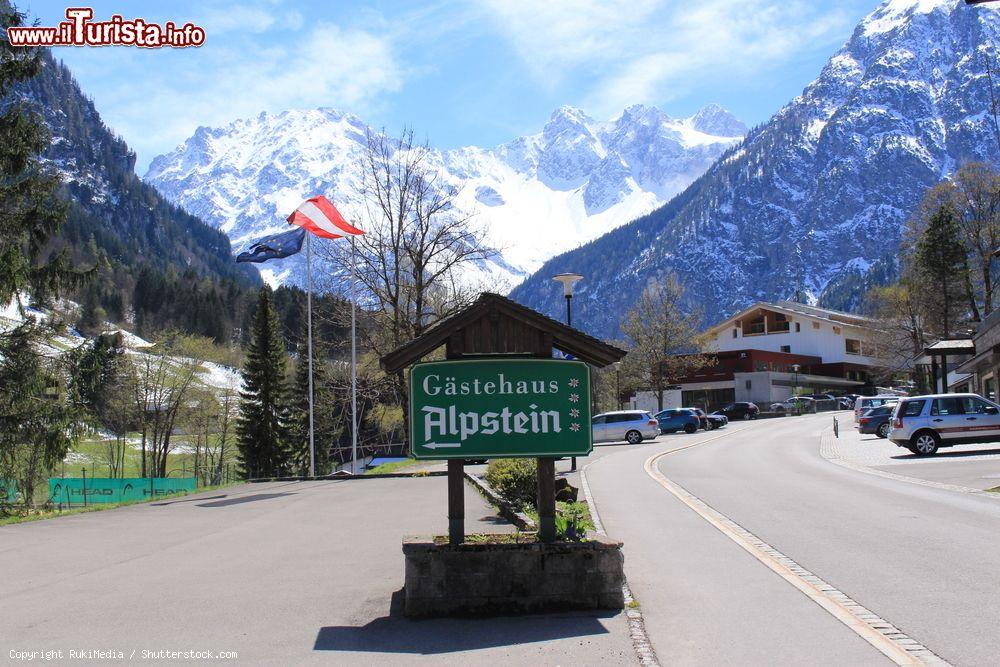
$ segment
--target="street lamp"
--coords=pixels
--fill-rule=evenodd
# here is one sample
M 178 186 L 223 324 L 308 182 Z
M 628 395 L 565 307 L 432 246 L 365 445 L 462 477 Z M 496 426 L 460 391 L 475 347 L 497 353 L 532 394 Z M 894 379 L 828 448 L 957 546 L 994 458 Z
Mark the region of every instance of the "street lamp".
M 800 368 L 800 364 L 792 364 L 793 376 L 793 388 L 792 395 L 793 397 L 797 396 L 798 382 L 798 375 Z M 798 404 L 796 401 L 795 406 L 796 411 L 798 411 Z
M 613 363 L 615 369 L 616 375 L 616 396 L 617 408 L 620 412 L 622 409 L 622 404 L 620 386 L 620 369 L 621 361 Z
M 572 326 L 571 315 L 571 303 L 575 283 L 583 279 L 582 275 L 574 273 L 562 273 L 553 277 L 554 280 L 562 283 L 564 296 L 566 300 L 566 322 L 568 326 Z M 576 456 L 571 457 L 571 471 L 575 471 L 577 468 Z
M 566 302 L 566 324 L 572 326 L 571 315 L 571 301 L 573 296 L 574 284 L 583 279 L 583 275 L 572 273 L 563 273 L 553 277 L 554 280 L 563 284 L 563 291 Z

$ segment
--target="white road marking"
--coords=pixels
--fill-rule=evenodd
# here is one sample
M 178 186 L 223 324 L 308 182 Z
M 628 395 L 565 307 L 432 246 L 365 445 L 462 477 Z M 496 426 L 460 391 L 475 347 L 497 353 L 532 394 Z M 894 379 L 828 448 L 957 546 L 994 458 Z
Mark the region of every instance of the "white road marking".
M 949 664 L 930 650 L 820 578 L 807 570 L 689 492 L 663 475 L 657 468 L 657 462 L 663 457 L 731 435 L 727 433 L 679 448 L 653 455 L 645 461 L 644 468 L 648 475 L 678 499 L 729 538 L 853 631 L 897 665 L 945 665 Z

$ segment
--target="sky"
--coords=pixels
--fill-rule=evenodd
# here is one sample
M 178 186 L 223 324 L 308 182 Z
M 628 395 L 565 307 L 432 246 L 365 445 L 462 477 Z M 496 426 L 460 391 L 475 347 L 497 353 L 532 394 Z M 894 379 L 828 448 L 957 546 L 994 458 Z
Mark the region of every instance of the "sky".
M 540 130 L 555 108 L 572 104 L 599 120 L 611 120 L 631 104 L 655 105 L 673 117 L 687 117 L 709 102 L 723 105 L 750 126 L 765 121 L 815 78 L 830 55 L 846 41 L 858 21 L 879 4 L 878 0 L 740 0 L 483 0 L 476 2 L 229 0 L 118 1 L 90 0 L 68 6 L 93 6 L 96 21 L 115 14 L 157 22 L 194 23 L 206 29 L 206 42 L 199 48 L 56 47 L 53 54 L 68 65 L 105 120 L 137 153 L 140 176 L 153 158 L 181 144 L 199 126 L 219 127 L 239 118 L 294 108 L 332 107 L 358 115 L 368 124 L 395 132 L 407 125 L 438 149 L 472 145 L 491 147 Z M 49 0 L 15 0 L 16 5 L 44 26 L 65 20 L 66 3 Z

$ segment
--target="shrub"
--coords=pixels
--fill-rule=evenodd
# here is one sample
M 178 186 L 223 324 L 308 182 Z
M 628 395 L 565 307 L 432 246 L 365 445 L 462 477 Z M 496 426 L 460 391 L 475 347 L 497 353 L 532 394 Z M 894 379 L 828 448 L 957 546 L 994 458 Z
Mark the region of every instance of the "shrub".
M 595 528 L 586 502 L 574 502 L 570 503 L 558 503 L 555 519 L 557 538 L 571 540 L 580 540 L 585 538 L 588 531 L 593 531 Z
M 484 478 L 489 485 L 505 500 L 516 508 L 534 507 L 537 493 L 537 468 L 535 459 L 494 459 L 489 462 Z

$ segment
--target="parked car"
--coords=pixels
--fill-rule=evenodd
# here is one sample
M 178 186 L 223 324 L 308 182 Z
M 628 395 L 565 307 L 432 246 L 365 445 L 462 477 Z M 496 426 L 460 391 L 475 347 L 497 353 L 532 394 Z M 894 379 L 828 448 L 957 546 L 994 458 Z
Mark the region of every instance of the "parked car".
M 833 401 L 837 399 L 832 394 L 826 393 L 821 393 L 819 394 L 804 394 L 799 396 L 802 398 L 810 398 L 814 400 L 828 400 Z
M 854 403 L 854 414 L 855 422 L 859 422 L 861 415 L 873 408 L 888 404 L 895 404 L 900 398 L 895 395 L 880 395 L 876 396 L 862 396 Z
M 861 434 L 874 434 L 881 438 L 887 438 L 891 427 L 892 414 L 895 408 L 895 404 L 888 404 L 868 410 L 858 421 L 858 429 Z
M 849 396 L 842 396 L 837 398 L 838 409 L 847 410 L 853 410 L 855 401 L 854 397 Z
M 725 416 L 730 420 L 742 419 L 745 420 L 756 419 L 760 411 L 757 405 L 751 402 L 733 402 L 714 412 L 713 414 L 720 414 Z
M 657 413 L 655 416 L 658 423 L 659 431 L 664 434 L 676 432 L 682 430 L 689 434 L 695 433 L 700 427 L 701 421 L 698 415 L 687 409 L 676 408 L 674 409 L 667 409 Z
M 889 440 L 901 447 L 905 447 L 918 456 L 930 456 L 935 454 L 939 448 L 962 444 L 996 442 L 1000 440 L 1000 405 L 975 394 L 936 394 L 903 398 L 894 406 L 889 436 Z
M 692 407 L 688 407 L 682 408 L 691 411 L 699 417 L 700 423 L 700 427 L 706 430 L 712 430 L 716 428 L 720 428 L 728 424 L 728 418 L 716 415 L 710 415 L 700 408 Z
M 770 412 L 793 412 L 798 413 L 807 412 L 811 412 L 815 403 L 813 399 L 799 396 L 800 397 L 792 397 L 783 402 L 773 403 L 770 407 Z
M 660 432 L 658 421 L 649 412 L 641 411 L 618 411 L 600 414 L 592 418 L 592 434 L 593 442 L 607 442 L 626 441 L 631 444 L 640 444 L 645 438 L 654 439 Z

